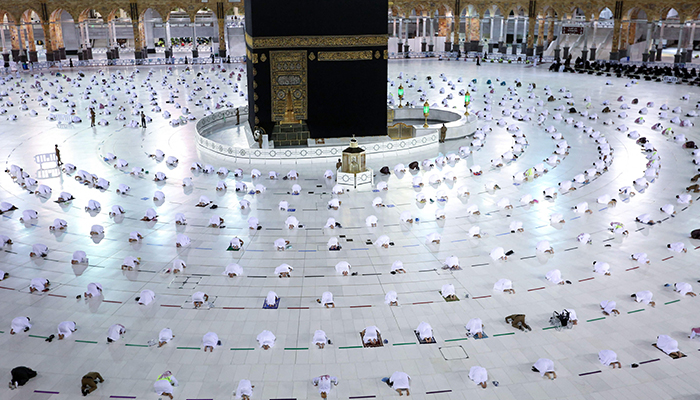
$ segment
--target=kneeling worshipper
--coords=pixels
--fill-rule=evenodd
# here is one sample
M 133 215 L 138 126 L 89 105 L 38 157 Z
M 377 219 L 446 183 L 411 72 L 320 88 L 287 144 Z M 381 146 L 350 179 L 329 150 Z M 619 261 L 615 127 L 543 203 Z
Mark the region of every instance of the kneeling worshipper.
M 556 379 L 556 374 L 554 370 L 554 364 L 552 360 L 544 358 L 539 358 L 532 367 L 532 372 L 539 372 L 542 377 L 546 376 L 547 377 L 552 380 Z
M 617 355 L 614 351 L 610 350 L 601 350 L 599 353 L 599 360 L 603 365 L 608 366 L 612 365 L 613 369 L 617 367 L 622 369 L 621 364 L 618 360 Z
M 126 330 L 124 326 L 120 324 L 114 324 L 108 329 L 107 342 L 110 343 L 115 342 L 121 338 L 123 334 L 125 334 Z
M 415 331 L 419 338 L 423 342 L 430 343 L 434 343 L 435 341 L 432 328 L 427 322 L 421 322 L 418 326 Z
M 174 338 L 173 331 L 169 328 L 164 328 L 159 332 L 158 347 L 161 347 L 168 343 L 168 342 Z
M 326 399 L 333 385 L 338 386 L 338 378 L 334 376 L 327 375 L 323 375 L 318 377 L 314 378 L 312 382 L 314 386 L 318 387 L 319 392 L 321 396 L 321 398 Z
M 484 337 L 483 326 L 482 320 L 479 318 L 474 318 L 467 322 L 465 327 L 467 331 L 467 336 L 471 336 L 480 339 Z
M 10 334 L 13 335 L 19 332 L 26 332 L 30 330 L 32 326 L 30 322 L 30 317 L 17 317 L 12 320 Z
M 102 295 L 102 286 L 100 283 L 96 283 L 92 282 L 94 283 L 89 283 L 87 286 L 87 290 L 88 291 L 84 292 L 84 296 L 85 300 Z
M 316 330 L 313 337 L 312 342 L 317 345 L 319 349 L 323 349 L 324 348 L 326 344 L 331 344 L 331 342 L 327 337 L 326 333 L 322 330 Z
M 697 295 L 692 291 L 692 287 L 689 283 L 683 282 L 678 282 L 674 284 L 674 290 L 682 295 L 689 295 L 690 297 L 694 297 Z
M 443 285 L 440 292 L 443 298 L 448 301 L 453 301 L 458 300 L 458 297 L 456 296 L 456 292 L 453 284 L 446 284 L 444 285 Z
M 332 307 L 330 308 L 335 308 L 334 302 L 333 300 L 333 296 L 331 292 L 325 291 L 327 292 L 323 292 L 322 297 L 321 299 L 317 299 L 317 302 L 321 304 L 327 308 Z
M 480 366 L 471 366 L 469 373 L 469 378 L 477 384 L 484 388 L 488 387 L 487 386 L 488 375 L 486 369 Z
M 654 346 L 675 359 L 680 358 L 686 356 L 678 349 L 678 342 L 669 336 L 665 335 L 659 335 L 657 338 L 657 342 Z
M 199 291 L 193 294 L 191 298 L 192 302 L 193 302 L 194 308 L 198 308 L 202 306 L 205 302 L 207 302 L 209 297 L 206 293 Z
M 72 321 L 64 321 L 60 323 L 59 323 L 57 327 L 57 330 L 58 340 L 61 340 L 72 335 L 72 333 L 76 331 L 77 330 L 76 323 Z
M 398 392 L 401 397 L 404 393 L 408 396 L 410 396 L 410 376 L 404 372 L 396 371 L 391 375 L 387 381 L 387 384 Z
M 245 379 L 240 380 L 237 388 L 234 394 L 235 398 L 241 400 L 249 400 L 253 393 L 253 389 L 254 387 L 249 380 Z
M 259 343 L 260 347 L 265 350 L 269 349 L 272 347 L 274 347 L 276 338 L 275 335 L 271 332 L 267 330 L 263 330 L 260 334 L 258 334 L 256 339 Z
M 651 307 L 655 307 L 655 302 L 651 300 L 653 296 L 652 292 L 650 291 L 641 291 L 631 295 L 631 296 L 636 302 L 650 305 Z
M 158 377 L 154 385 L 154 389 L 157 394 L 165 396 L 172 400 L 173 398 L 172 391 L 173 393 L 173 388 L 179 385 L 177 380 L 170 371 L 166 371 Z
M 205 353 L 206 352 L 208 348 L 212 353 L 214 351 L 213 350 L 216 346 L 221 345 L 221 341 L 219 339 L 217 334 L 213 332 L 209 332 L 204 335 L 202 340 Z
M 139 296 L 135 299 L 139 305 L 143 305 L 145 306 L 150 304 L 155 298 L 155 294 L 152 290 L 148 289 L 145 289 L 141 291 Z
M 221 274 L 231 277 L 242 276 L 243 274 L 243 270 L 241 266 L 239 264 L 235 263 L 231 263 L 226 266 L 225 271 Z
M 32 378 L 37 377 L 37 372 L 27 367 L 23 366 L 12 368 L 11 373 L 11 380 L 9 384 L 10 389 L 14 390 L 19 386 L 23 386 Z
M 376 326 L 367 326 L 364 330 L 360 332 L 363 340 L 364 347 L 377 347 L 382 346 L 380 337 L 381 333 Z

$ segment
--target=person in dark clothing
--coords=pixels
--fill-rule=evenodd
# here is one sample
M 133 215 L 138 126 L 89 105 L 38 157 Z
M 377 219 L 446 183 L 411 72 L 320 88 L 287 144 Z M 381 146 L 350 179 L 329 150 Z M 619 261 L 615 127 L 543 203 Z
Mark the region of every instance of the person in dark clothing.
M 95 118 L 96 116 L 94 108 L 91 107 L 90 109 L 90 113 L 91 127 L 95 127 Z
M 60 151 L 57 144 L 55 146 L 55 153 L 57 161 L 57 166 L 59 166 L 63 165 L 62 161 L 61 160 Z
M 85 396 L 93 391 L 97 389 L 97 383 L 101 383 L 105 381 L 102 376 L 97 372 L 90 372 L 82 377 L 81 384 L 81 391 L 84 397 Z
M 10 389 L 14 389 L 18 386 L 22 386 L 28 382 L 33 377 L 37 376 L 37 372 L 27 367 L 23 366 L 19 366 L 11 370 L 11 374 L 12 378 L 9 384 Z
M 142 110 L 140 114 L 141 120 L 141 124 L 142 128 L 146 128 L 147 127 L 146 123 L 146 119 L 145 115 L 143 111 Z

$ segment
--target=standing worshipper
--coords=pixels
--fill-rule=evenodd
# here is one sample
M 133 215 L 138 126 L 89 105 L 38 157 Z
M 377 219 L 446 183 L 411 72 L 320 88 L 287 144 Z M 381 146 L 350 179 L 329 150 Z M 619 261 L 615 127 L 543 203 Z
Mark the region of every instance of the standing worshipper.
M 60 151 L 57 144 L 55 144 L 55 151 L 57 166 L 62 166 L 63 164 L 61 160 Z
M 147 127 L 145 114 L 144 113 L 142 110 L 140 114 L 141 120 L 141 127 L 145 129 Z
M 90 107 L 90 113 L 91 127 L 95 127 L 95 118 L 96 116 L 95 111 L 93 107 Z

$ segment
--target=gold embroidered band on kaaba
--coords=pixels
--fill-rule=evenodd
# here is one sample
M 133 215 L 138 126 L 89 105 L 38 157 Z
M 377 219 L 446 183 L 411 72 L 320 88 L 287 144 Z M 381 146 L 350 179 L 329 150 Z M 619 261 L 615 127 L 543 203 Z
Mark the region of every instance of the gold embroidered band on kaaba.
M 372 60 L 372 50 L 363 50 L 361 51 L 346 51 L 324 52 L 318 51 L 318 61 L 351 61 Z
M 340 36 L 299 36 L 277 37 L 251 37 L 246 32 L 245 36 L 246 44 L 252 49 L 281 48 L 307 48 L 330 47 L 360 47 L 387 46 L 388 42 L 388 35 L 362 35 Z

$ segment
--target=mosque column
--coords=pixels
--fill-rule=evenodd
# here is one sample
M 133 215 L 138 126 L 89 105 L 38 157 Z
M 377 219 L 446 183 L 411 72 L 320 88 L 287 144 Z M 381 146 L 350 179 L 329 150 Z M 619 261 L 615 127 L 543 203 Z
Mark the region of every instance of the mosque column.
M 682 62 L 682 57 L 681 52 L 685 25 L 682 22 L 679 27 L 679 36 L 676 54 L 674 56 L 674 64 L 677 64 Z
M 622 59 L 627 57 L 627 50 L 629 38 L 629 35 L 631 24 L 632 23 L 623 21 L 621 24 L 620 43 L 618 51 L 618 59 Z
M 222 17 L 217 19 L 218 24 L 219 40 L 219 47 L 218 54 L 219 52 L 219 57 L 226 57 L 227 51 L 226 44 L 225 25 L 225 21 Z
M 588 21 L 585 21 L 584 24 L 583 31 L 584 39 L 583 46 L 581 52 L 581 59 L 584 63 L 584 65 L 587 59 L 588 51 L 588 31 L 589 25 Z M 562 32 L 560 28 L 560 36 Z
M 552 17 L 548 19 L 547 29 L 547 33 L 545 45 L 548 48 L 553 41 L 554 39 L 554 33 L 556 22 L 557 22 L 555 17 Z
M 592 22 L 593 26 L 593 41 L 592 46 L 590 49 L 590 61 L 594 61 L 596 58 L 596 45 L 597 31 L 598 21 L 597 19 Z
M 17 62 L 20 60 L 20 52 L 21 48 L 20 44 L 19 31 L 18 27 L 14 24 L 10 23 L 8 25 L 9 27 L 11 43 L 11 47 L 12 59 Z
M 474 51 L 474 49 L 472 43 L 472 17 L 468 16 L 464 16 L 466 17 L 465 24 L 465 32 L 464 49 L 465 55 L 467 55 L 469 51 Z
M 507 27 L 506 18 L 505 16 L 502 16 L 501 19 L 500 31 L 498 47 L 501 54 L 506 54 L 506 50 L 507 50 L 505 43 L 506 36 L 505 35 L 505 28 Z
M 527 33 L 526 38 L 526 43 L 527 45 L 526 50 L 526 56 L 530 57 L 534 55 L 534 30 L 536 23 L 535 15 L 529 14 L 528 20 L 526 21 L 525 28 Z
M 396 18 L 394 18 L 392 19 L 393 25 L 393 32 L 392 36 L 395 37 L 397 37 L 397 33 Z
M 139 25 L 139 20 L 138 3 L 130 3 L 129 6 L 130 15 L 134 40 L 134 59 L 144 59 L 143 43 L 141 35 L 141 31 Z
M 398 53 L 402 53 L 403 51 L 403 18 L 399 18 L 399 26 Z
M 427 25 L 427 18 L 423 16 L 422 20 L 423 20 L 422 29 L 421 50 L 421 52 L 426 52 L 427 50 Z
M 694 42 L 695 32 L 696 23 L 697 22 L 693 21 L 691 28 L 689 37 L 687 39 L 686 52 L 686 56 L 684 62 L 688 63 L 692 62 L 692 54 L 694 46 Z
M 4 33 L 5 28 L 4 24 L 0 24 L 0 48 L 2 52 L 2 54 L 5 54 L 7 49 L 6 46 L 5 35 L 5 31 Z
M 556 40 L 555 39 L 554 57 L 556 60 L 560 60 L 560 54 L 561 50 L 560 45 L 560 40 L 562 35 L 562 31 L 563 23 L 560 23 L 559 27 L 559 31 Z M 566 58 L 568 54 L 568 47 L 564 47 L 565 51 L 564 58 Z
M 488 44 L 488 53 L 490 54 L 492 53 L 495 46 L 494 36 L 495 16 L 493 11 L 491 11 L 490 19 L 489 24 L 489 35 L 490 33 Z
M 519 17 L 515 15 L 514 20 L 514 31 L 512 45 L 512 54 L 515 55 L 517 54 L 518 46 L 517 41 L 518 27 Z
M 460 23 L 460 19 L 459 15 L 455 15 L 454 18 L 454 27 L 453 36 L 452 51 L 457 53 L 458 58 L 460 55 L 459 43 Z
M 28 58 L 30 62 L 37 62 L 38 60 L 34 35 L 33 26 L 30 21 L 24 24 L 25 28 L 27 40 Z
M 612 45 L 610 53 L 610 60 L 619 60 L 619 52 L 618 54 L 620 35 L 621 27 L 621 23 L 620 19 L 615 18 L 614 21 Z
M 42 20 L 41 27 L 42 25 L 42 29 L 44 36 L 44 47 L 46 54 L 46 61 L 54 61 L 52 43 L 50 29 L 50 25 L 47 18 L 47 21 Z M 4 36 L 3 34 L 3 50 L 4 48 Z
M 428 51 L 433 53 L 434 49 L 434 41 L 435 31 L 434 27 L 435 21 L 432 17 L 429 19 L 430 23 L 430 38 L 428 46 Z
M 660 33 L 656 48 L 656 61 L 661 61 L 662 57 L 663 44 L 664 30 L 664 22 L 662 19 L 660 22 Z
M 535 55 L 541 55 L 543 54 L 544 46 L 544 18 L 540 18 L 537 23 L 538 23 L 538 34 L 536 51 Z
M 653 42 L 652 35 L 652 31 L 653 25 L 648 20 L 647 23 L 647 27 L 646 38 L 647 44 L 642 55 L 643 56 L 643 60 L 641 61 L 645 62 L 649 61 L 649 51 L 651 48 Z
M 192 57 L 194 58 L 198 58 L 199 56 L 198 49 L 198 45 L 196 29 L 196 16 L 192 18 Z
M 444 47 L 444 51 L 448 52 L 451 51 L 451 41 L 450 43 L 451 35 L 451 28 L 450 17 L 445 17 L 445 22 L 446 30 Z
M 165 23 L 165 36 L 166 34 L 165 43 L 165 57 L 167 58 L 171 58 L 173 57 L 172 50 L 172 46 L 171 33 L 169 20 L 168 19 Z

